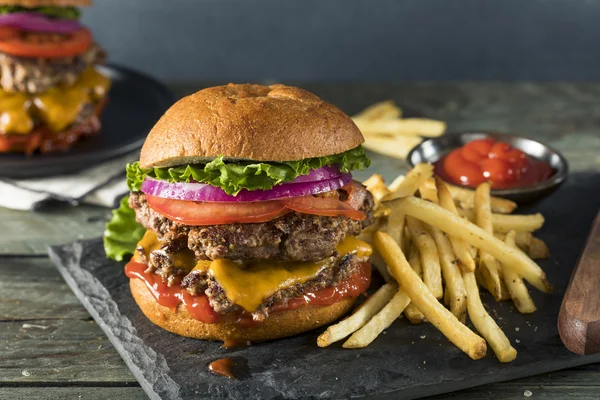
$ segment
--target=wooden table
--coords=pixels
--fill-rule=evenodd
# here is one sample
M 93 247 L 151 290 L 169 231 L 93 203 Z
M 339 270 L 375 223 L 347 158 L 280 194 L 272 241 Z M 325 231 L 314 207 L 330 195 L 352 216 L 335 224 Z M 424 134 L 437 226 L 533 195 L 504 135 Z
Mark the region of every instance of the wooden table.
M 110 210 L 89 206 L 72 207 L 62 204 L 53 204 L 37 212 L 22 212 L 0 209 L 0 399 L 35 399 L 64 398 L 103 399 L 142 399 L 147 397 L 99 327 L 79 303 L 46 256 L 46 246 L 101 235 Z M 600 171 L 600 84 L 515 84 L 481 83 L 429 84 L 342 84 L 303 85 L 352 114 L 374 101 L 392 98 L 410 113 L 446 120 L 451 131 L 479 129 L 521 133 L 543 141 L 563 152 L 570 163 L 572 172 L 587 170 Z M 509 382 L 489 385 L 436 398 L 508 399 L 522 397 L 532 391 L 534 398 L 564 399 L 577 398 L 600 399 L 600 363 Z M 390 159 L 374 155 L 373 171 L 384 165 L 389 169 Z M 192 92 L 201 84 L 173 87 L 178 96 Z M 394 161 L 399 172 L 407 167 L 402 161 Z

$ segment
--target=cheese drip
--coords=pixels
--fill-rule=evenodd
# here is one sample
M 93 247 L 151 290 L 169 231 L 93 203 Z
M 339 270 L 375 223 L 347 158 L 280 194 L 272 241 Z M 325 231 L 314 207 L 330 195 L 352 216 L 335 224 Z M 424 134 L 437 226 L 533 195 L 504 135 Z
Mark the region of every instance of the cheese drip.
M 35 95 L 7 92 L 0 89 L 0 133 L 25 135 L 31 132 L 34 126 L 34 118 L 38 119 L 54 132 L 59 132 L 64 130 L 72 124 L 81 111 L 85 104 L 96 102 L 104 97 L 110 88 L 110 80 L 98 72 L 91 66 L 84 71 L 73 85 L 56 87 L 51 89 L 44 93 Z
M 237 263 L 230 260 L 221 259 L 212 261 L 209 270 L 211 274 L 224 290 L 226 296 L 231 303 L 239 305 L 248 312 L 255 312 L 263 301 L 278 291 L 298 284 L 302 284 L 316 277 L 327 261 L 323 260 L 318 262 L 279 262 L 257 261 L 243 268 Z M 372 249 L 368 244 L 353 237 L 347 237 L 336 247 L 340 258 L 348 254 L 353 253 L 362 258 L 370 256 Z
M 195 261 L 193 252 L 187 248 L 171 256 L 174 266 L 189 272 L 193 270 L 208 271 L 223 289 L 229 301 L 240 306 L 248 312 L 254 312 L 264 300 L 278 291 L 298 284 L 302 284 L 316 277 L 322 268 L 327 264 L 328 260 L 323 260 L 316 262 L 288 262 L 254 261 L 245 265 L 236 261 L 221 259 L 210 261 L 203 260 Z M 352 237 L 347 237 L 335 247 L 340 259 L 348 254 L 354 254 L 361 258 L 368 257 L 372 254 L 372 247 L 365 242 Z M 152 251 L 160 250 L 160 242 L 153 231 L 147 230 L 144 236 L 138 244 L 143 250 L 147 260 Z M 136 250 L 133 260 L 137 262 L 143 261 Z
M 186 248 L 176 253 L 170 255 L 170 257 L 173 262 L 173 266 L 188 272 L 194 269 L 199 269 L 206 270 L 210 265 L 210 261 L 203 260 L 195 261 L 194 252 Z M 162 251 L 160 242 L 154 232 L 150 230 L 147 230 L 142 239 L 138 243 L 137 248 L 142 248 L 147 261 L 150 257 L 150 253 L 154 251 Z M 140 253 L 136 251 L 132 259 L 137 262 L 142 262 Z

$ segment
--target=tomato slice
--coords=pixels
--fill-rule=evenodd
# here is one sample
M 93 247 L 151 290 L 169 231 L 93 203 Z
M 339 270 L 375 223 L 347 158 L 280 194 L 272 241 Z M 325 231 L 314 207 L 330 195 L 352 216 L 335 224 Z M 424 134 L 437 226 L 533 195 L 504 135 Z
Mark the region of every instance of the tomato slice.
M 206 225 L 213 225 L 237 223 L 255 223 L 266 222 L 289 212 L 284 201 L 279 200 L 251 203 L 228 203 L 206 202 L 197 202 L 182 200 L 177 200 L 162 198 L 146 194 L 146 199 L 150 208 L 172 220 L 179 221 L 187 225 L 197 226 Z
M 297 212 L 302 213 L 325 216 L 342 216 L 356 220 L 365 220 L 365 214 L 361 211 L 354 209 L 350 205 L 332 197 L 327 198 L 310 196 L 305 196 L 303 197 L 298 197 L 288 200 L 286 207 Z
M 18 30 L 14 28 L 6 26 L 0 26 L 0 41 L 9 40 L 9 39 L 13 39 L 18 36 Z
M 88 50 L 92 44 L 92 36 L 89 30 L 83 28 L 68 34 L 53 34 L 23 31 L 17 28 L 4 26 L 0 28 L 0 51 L 15 56 L 27 57 L 58 58 L 75 56 Z

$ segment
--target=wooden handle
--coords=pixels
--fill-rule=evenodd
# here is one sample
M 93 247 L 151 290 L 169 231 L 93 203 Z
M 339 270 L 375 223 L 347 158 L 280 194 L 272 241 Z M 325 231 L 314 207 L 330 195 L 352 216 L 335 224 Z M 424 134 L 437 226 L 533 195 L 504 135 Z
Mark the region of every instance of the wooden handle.
M 558 319 L 558 331 L 565 346 L 574 353 L 585 355 L 594 354 L 600 352 L 600 214 L 595 218 L 590 235 L 580 259 L 573 272 L 563 300 Z

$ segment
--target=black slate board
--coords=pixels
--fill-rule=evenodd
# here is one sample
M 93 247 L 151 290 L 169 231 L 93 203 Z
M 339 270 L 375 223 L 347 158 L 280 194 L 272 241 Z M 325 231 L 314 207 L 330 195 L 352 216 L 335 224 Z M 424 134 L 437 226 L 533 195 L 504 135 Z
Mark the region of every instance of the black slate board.
M 391 397 L 399 399 L 410 399 L 458 390 L 488 383 L 513 379 L 600 361 L 600 355 L 584 357 L 570 353 L 562 344 L 557 333 L 556 321 L 562 297 L 571 272 L 588 232 L 589 226 L 600 205 L 597 191 L 600 186 L 600 174 L 575 174 L 553 195 L 524 212 L 541 211 L 547 218 L 546 226 L 538 235 L 548 243 L 553 257 L 540 263 L 557 290 L 548 296 L 531 290 L 539 311 L 529 316 L 519 314 L 508 301 L 497 305 L 488 295 L 483 298 L 519 353 L 517 360 L 509 364 L 499 364 L 489 348 L 487 358 L 473 362 L 430 325 L 411 326 L 404 320 L 397 321 L 369 347 L 361 350 L 345 350 L 338 344 L 322 350 L 316 346 L 316 338 L 322 329 L 292 338 L 254 345 L 248 348 L 225 350 L 220 348 L 220 343 L 199 341 L 176 336 L 153 326 L 135 305 L 128 288 L 128 281 L 122 271 L 123 265 L 105 259 L 100 239 L 81 241 L 60 247 L 49 248 L 50 256 L 69 285 L 110 339 L 149 396 L 154 399 L 230 398 L 239 399 L 280 398 L 310 398 Z M 206 369 L 210 361 L 226 356 L 247 362 L 247 371 L 234 381 L 213 375 Z

